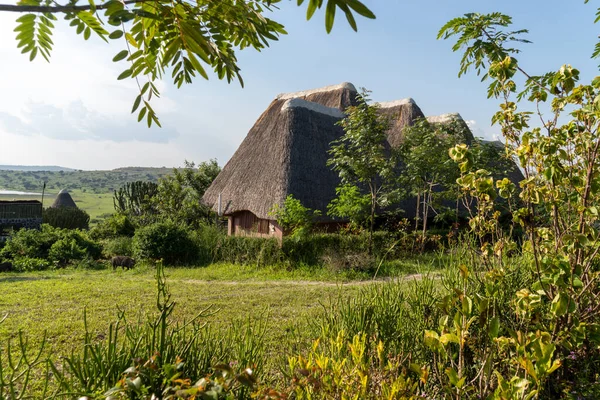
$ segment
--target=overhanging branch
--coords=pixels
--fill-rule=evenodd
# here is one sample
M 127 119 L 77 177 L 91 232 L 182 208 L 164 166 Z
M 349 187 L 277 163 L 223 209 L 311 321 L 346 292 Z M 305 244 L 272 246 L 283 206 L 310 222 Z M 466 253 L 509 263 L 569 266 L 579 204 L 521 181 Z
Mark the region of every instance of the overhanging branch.
M 4 4 L 0 4 L 0 12 L 32 13 L 67 13 L 84 11 L 88 11 L 92 9 L 91 4 L 81 5 L 66 5 L 44 6 L 22 5 Z M 120 2 L 124 5 L 149 2 L 155 0 L 127 0 Z M 108 8 L 109 4 L 97 4 L 95 7 L 96 10 L 102 10 Z

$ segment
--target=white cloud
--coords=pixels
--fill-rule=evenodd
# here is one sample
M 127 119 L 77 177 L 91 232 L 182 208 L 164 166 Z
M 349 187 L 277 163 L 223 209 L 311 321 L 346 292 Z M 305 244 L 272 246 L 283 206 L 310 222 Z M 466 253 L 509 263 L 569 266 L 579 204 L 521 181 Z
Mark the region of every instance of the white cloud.
M 174 160 L 179 160 L 178 165 L 186 158 L 190 159 L 188 154 L 177 145 L 173 143 L 151 143 L 135 141 L 122 143 L 106 140 L 101 141 L 93 140 L 62 140 L 36 135 L 26 136 L 7 133 L 0 130 L 0 164 L 43 165 L 58 165 L 81 169 L 109 169 L 127 166 L 175 166 Z
M 137 141 L 165 143 L 178 136 L 177 131 L 171 127 L 160 129 L 155 126 L 150 129 L 143 123 L 137 123 L 134 118 L 117 118 L 101 114 L 86 107 L 80 99 L 61 107 L 45 103 L 29 102 L 23 112 L 23 119 L 7 113 L 0 113 L 0 123 L 6 132 L 28 135 L 38 135 L 56 139 L 69 140 L 109 140 L 117 142 Z

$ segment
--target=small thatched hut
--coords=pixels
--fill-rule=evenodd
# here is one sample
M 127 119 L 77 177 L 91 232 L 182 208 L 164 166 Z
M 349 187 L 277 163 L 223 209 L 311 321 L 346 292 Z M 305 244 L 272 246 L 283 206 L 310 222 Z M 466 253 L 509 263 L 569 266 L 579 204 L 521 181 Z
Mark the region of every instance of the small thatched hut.
M 77 208 L 76 204 L 69 193 L 66 189 L 62 189 L 58 194 L 55 200 L 51 206 L 53 208 L 65 207 L 72 208 Z

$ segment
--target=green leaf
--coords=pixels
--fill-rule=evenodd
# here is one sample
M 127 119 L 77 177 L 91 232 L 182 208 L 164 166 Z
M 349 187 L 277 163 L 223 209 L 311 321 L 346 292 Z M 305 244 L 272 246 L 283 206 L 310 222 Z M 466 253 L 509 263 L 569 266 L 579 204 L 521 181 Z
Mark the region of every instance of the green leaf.
M 112 32 L 109 36 L 109 38 L 115 40 L 113 39 L 118 39 L 122 37 L 123 35 L 123 31 L 119 29 Z
M 335 2 L 333 0 L 329 0 L 327 4 L 325 15 L 326 33 L 330 33 L 333 27 L 334 21 L 335 20 L 336 6 Z
M 187 54 L 189 59 L 195 70 L 201 74 L 204 78 L 208 80 L 209 79 L 207 74 L 205 70 L 197 59 L 192 52 L 188 52 Z
M 307 12 L 307 17 L 306 15 L 307 20 L 310 20 L 318 7 L 318 0 L 310 0 L 308 5 Z
M 439 341 L 443 344 L 454 343 L 459 344 L 460 342 L 459 338 L 455 334 L 449 333 L 448 333 L 440 336 Z
M 495 317 L 491 319 L 490 324 L 488 329 L 488 333 L 490 337 L 490 338 L 494 339 L 494 338 L 498 337 L 499 329 L 500 326 L 498 317 Z
M 147 110 L 145 106 L 140 110 L 138 117 L 138 122 L 139 122 L 143 119 L 145 115 Z
M 122 80 L 127 78 L 131 76 L 133 71 L 130 69 L 128 69 L 124 71 L 118 76 L 117 80 Z
M 36 18 L 36 15 L 34 14 L 27 14 L 20 17 L 15 21 L 18 23 L 29 23 L 33 22 Z
M 129 55 L 128 50 L 123 50 L 117 54 L 113 59 L 113 62 L 117 62 L 122 60 L 124 59 Z
M 559 317 L 565 315 L 568 310 L 569 298 L 565 293 L 559 292 L 555 297 L 552 302 L 551 309 L 552 313 Z
M 131 113 L 134 113 L 136 111 L 140 104 L 142 99 L 142 95 L 141 94 L 137 96 L 134 102 Z
M 371 19 L 376 19 L 376 17 L 374 13 L 361 2 L 357 0 L 347 0 L 346 2 L 350 8 L 351 8 L 359 14 L 364 17 Z
M 35 58 L 37 54 L 38 49 L 36 48 L 38 47 L 34 47 L 31 52 L 30 55 L 30 61 L 33 61 Z

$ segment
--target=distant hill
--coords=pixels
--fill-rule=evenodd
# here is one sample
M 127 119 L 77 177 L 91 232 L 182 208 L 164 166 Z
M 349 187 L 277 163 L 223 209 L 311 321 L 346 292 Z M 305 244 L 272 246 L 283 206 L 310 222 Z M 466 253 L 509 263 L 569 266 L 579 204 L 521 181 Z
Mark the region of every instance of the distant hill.
M 13 171 L 66 171 L 75 171 L 74 169 L 58 166 L 37 166 L 15 165 L 0 165 L 0 170 Z
M 128 182 L 143 181 L 158 182 L 158 178 L 172 174 L 173 168 L 128 167 L 105 171 L 87 171 L 67 169 L 50 171 L 46 170 L 3 170 L 0 165 L 0 189 L 7 190 L 40 192 L 44 181 L 47 182 L 46 190 L 58 192 L 63 189 L 72 190 L 80 190 L 93 193 L 108 193 L 123 186 Z

